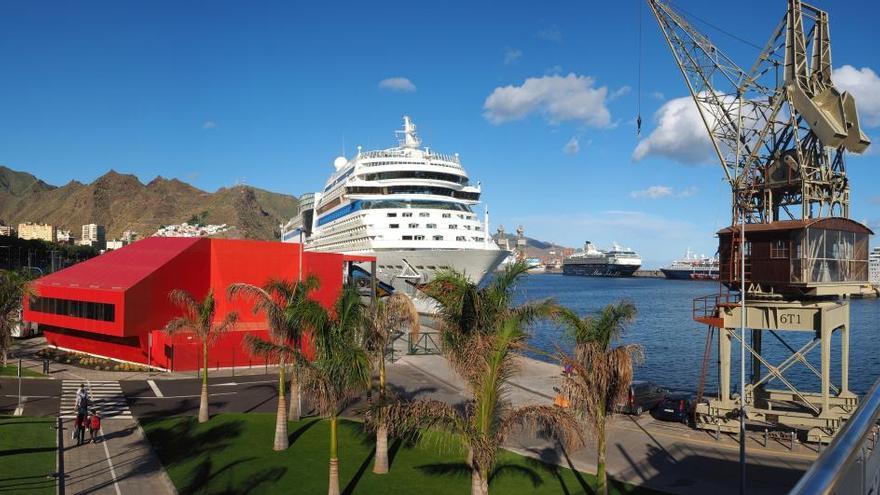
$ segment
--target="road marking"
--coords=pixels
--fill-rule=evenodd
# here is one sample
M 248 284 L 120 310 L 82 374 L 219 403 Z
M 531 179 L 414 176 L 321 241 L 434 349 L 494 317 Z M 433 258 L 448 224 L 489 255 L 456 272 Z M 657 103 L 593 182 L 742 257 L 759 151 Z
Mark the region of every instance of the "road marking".
M 24 405 L 27 400 L 28 396 L 21 396 L 21 400 L 19 404 L 16 408 L 13 414 L 13 416 L 21 416 L 23 415 L 23 411 Z
M 223 383 L 215 384 L 212 386 L 235 386 L 239 385 L 238 383 L 234 382 L 226 382 L 228 383 Z
M 107 441 L 102 426 L 99 430 L 101 437 L 101 442 L 103 446 L 105 453 L 114 487 L 117 495 L 122 495 L 119 487 L 116 474 L 107 445 Z
M 76 395 L 80 384 L 85 383 L 87 387 L 88 395 L 91 402 L 89 409 L 96 409 L 104 419 L 133 419 L 122 389 L 117 381 L 63 380 L 60 401 L 60 417 L 64 419 L 72 419 L 76 417 L 75 409 Z
M 168 399 L 198 398 L 201 395 L 180 395 L 178 396 L 164 396 L 160 397 L 144 396 L 139 396 L 131 397 L 132 399 L 143 400 Z M 226 395 L 234 395 L 238 392 L 221 392 L 219 393 L 211 393 L 210 397 Z
M 157 385 L 154 380 L 147 380 L 147 382 L 150 387 L 156 396 L 156 397 L 160 398 L 164 397 L 164 395 L 161 391 Z

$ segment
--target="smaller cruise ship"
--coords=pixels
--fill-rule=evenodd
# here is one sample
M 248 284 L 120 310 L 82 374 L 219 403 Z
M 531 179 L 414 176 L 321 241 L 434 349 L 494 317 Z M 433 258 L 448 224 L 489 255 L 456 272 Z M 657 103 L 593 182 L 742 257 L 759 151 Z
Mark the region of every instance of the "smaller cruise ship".
M 676 260 L 667 267 L 661 268 L 661 271 L 667 279 L 688 280 L 719 280 L 719 259 L 693 254 L 688 249 L 683 259 Z
M 562 269 L 564 275 L 606 277 L 628 277 L 641 267 L 641 258 L 636 252 L 629 248 L 623 248 L 616 243 L 612 243 L 612 248 L 606 251 L 597 248 L 587 240 L 582 251 L 578 251 L 563 261 Z

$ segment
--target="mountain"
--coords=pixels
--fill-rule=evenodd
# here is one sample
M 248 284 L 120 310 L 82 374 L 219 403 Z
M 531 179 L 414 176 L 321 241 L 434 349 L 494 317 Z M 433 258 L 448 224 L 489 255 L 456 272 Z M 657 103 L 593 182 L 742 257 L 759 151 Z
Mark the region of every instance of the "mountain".
M 104 224 L 108 238 L 119 238 L 124 230 L 134 230 L 143 235 L 150 235 L 163 225 L 177 224 L 204 213 L 203 222 L 209 224 L 227 224 L 235 227 L 231 236 L 244 238 L 269 240 L 278 238 L 278 226 L 296 213 L 297 199 L 293 196 L 268 191 L 248 186 L 236 186 L 209 193 L 177 179 L 167 179 L 160 176 L 145 184 L 132 174 L 122 174 L 112 170 L 88 185 L 75 181 L 59 187 L 48 184 L 30 174 L 0 166 L 0 220 L 11 226 L 27 221 L 48 223 L 70 231 L 78 239 L 82 225 L 91 223 Z

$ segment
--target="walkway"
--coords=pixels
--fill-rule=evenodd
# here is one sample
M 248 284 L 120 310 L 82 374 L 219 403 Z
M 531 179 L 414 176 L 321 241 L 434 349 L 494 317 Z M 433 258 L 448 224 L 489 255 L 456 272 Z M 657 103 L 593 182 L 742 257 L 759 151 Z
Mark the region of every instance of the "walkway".
M 96 409 L 100 416 L 105 419 L 115 418 L 120 419 L 133 419 L 125 397 L 118 381 L 95 381 L 63 380 L 59 415 L 64 419 L 75 419 L 75 411 L 76 395 L 81 384 L 85 385 L 90 400 L 89 409 Z

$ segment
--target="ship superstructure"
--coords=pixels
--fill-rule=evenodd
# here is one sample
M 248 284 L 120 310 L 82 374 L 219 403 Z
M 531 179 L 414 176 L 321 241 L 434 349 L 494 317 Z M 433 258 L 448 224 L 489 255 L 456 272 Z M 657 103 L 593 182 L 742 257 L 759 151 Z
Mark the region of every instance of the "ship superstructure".
M 564 275 L 607 277 L 630 277 L 641 265 L 641 257 L 631 249 L 622 247 L 615 243 L 612 244 L 612 248 L 606 251 L 596 248 L 591 242 L 587 241 L 584 246 L 583 250 L 576 252 L 564 260 L 562 266 Z
M 499 248 L 488 233 L 488 212 L 482 220 L 473 210 L 480 204 L 481 184 L 472 185 L 457 153 L 453 155 L 439 153 L 421 145 L 414 123 L 405 115 L 403 130 L 397 132 L 400 138 L 398 147 L 373 151 L 358 151 L 354 158 L 338 157 L 334 163 L 335 170 L 321 191 L 302 195 L 299 214 L 282 227 L 282 242 L 303 242 L 306 250 L 375 255 L 377 259 L 377 275 L 383 281 L 407 293 L 413 293 L 413 285 L 431 280 L 438 271 L 451 268 L 464 273 L 478 283 L 510 253 Z
M 683 258 L 672 262 L 669 266 L 660 269 L 667 279 L 688 280 L 719 280 L 719 262 L 718 258 L 711 258 L 705 255 L 701 256 L 691 253 L 689 249 Z

